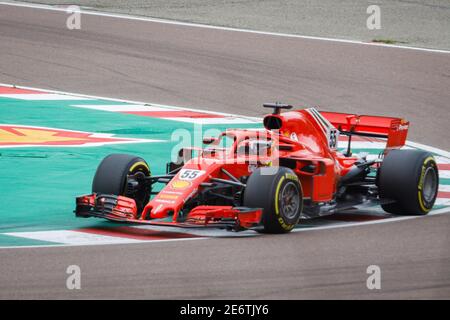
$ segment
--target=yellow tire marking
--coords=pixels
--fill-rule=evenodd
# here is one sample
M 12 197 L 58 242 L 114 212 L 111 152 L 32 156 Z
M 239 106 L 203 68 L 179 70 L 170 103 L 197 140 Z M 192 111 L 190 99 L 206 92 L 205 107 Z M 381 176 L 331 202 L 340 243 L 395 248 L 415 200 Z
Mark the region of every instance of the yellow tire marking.
M 422 199 L 422 195 L 420 189 L 418 193 L 419 204 L 422 210 L 426 213 L 430 211 L 430 209 L 427 209 L 424 205 Z
M 141 161 L 139 162 L 137 162 L 133 164 L 129 170 L 129 172 L 131 172 L 138 166 L 144 166 L 150 173 L 150 170 L 148 166 L 145 162 Z
M 425 207 L 422 198 L 422 192 L 423 186 L 424 180 L 423 182 L 425 171 L 425 166 L 430 160 L 434 160 L 435 159 L 431 156 L 425 159 L 423 163 L 422 168 L 421 176 L 419 180 L 418 191 L 418 195 L 419 205 L 424 212 L 426 213 L 430 211 L 431 210 Z
M 434 160 L 434 158 L 435 157 L 431 156 L 427 158 L 426 158 L 424 162 L 424 165 L 428 163 L 430 160 Z
M 278 216 L 279 214 L 279 210 L 278 199 L 279 193 L 282 183 L 285 179 L 284 175 L 279 181 L 279 182 L 276 189 L 275 198 L 275 212 Z
M 282 228 L 288 231 L 294 228 L 296 224 L 286 224 L 282 217 L 280 216 L 279 215 L 279 210 L 278 199 L 281 186 L 284 180 L 286 179 L 299 182 L 298 181 L 298 177 L 295 175 L 289 174 L 285 174 L 279 181 L 276 189 L 275 198 L 275 213 L 279 216 L 277 220 Z M 301 189 L 301 183 L 300 185 L 299 183 L 300 187 Z

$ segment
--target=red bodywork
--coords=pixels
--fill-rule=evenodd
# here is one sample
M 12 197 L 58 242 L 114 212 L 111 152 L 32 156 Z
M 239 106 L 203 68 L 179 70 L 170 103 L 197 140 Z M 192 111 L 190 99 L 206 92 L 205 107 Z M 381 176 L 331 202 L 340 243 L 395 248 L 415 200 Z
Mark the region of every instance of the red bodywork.
M 315 204 L 328 202 L 334 198 L 339 180 L 349 172 L 359 158 L 345 155 L 337 150 L 337 141 L 340 133 L 349 132 L 388 139 L 386 149 L 402 147 L 405 143 L 409 123 L 401 119 L 375 116 L 360 116 L 351 114 L 327 112 L 319 112 L 314 109 L 304 109 L 267 115 L 264 119 L 265 130 L 254 130 L 238 129 L 225 131 L 205 149 L 190 149 L 198 152 L 198 156 L 192 158 L 186 162 L 182 168 L 158 194 L 150 200 L 141 213 L 137 212 L 135 200 L 122 196 L 99 197 L 95 194 L 77 197 L 77 207 L 100 207 L 99 201 L 113 204 L 109 211 L 101 214 L 89 213 L 88 216 L 98 216 L 112 220 L 139 223 L 188 227 L 193 226 L 218 226 L 234 224 L 235 228 L 250 228 L 259 224 L 262 216 L 262 210 L 258 208 L 243 208 L 228 206 L 210 206 L 200 205 L 190 210 L 186 219 L 180 222 L 178 218 L 186 202 L 197 194 L 204 184 L 211 183 L 211 179 L 233 180 L 226 172 L 237 178 L 249 176 L 255 167 L 275 168 L 282 163 L 289 162 L 291 168 L 299 178 L 303 191 L 303 197 Z M 253 141 L 270 141 L 271 147 L 257 154 L 252 154 L 246 151 Z M 232 140 L 232 145 L 224 149 L 220 144 L 226 138 Z M 189 172 L 196 172 L 195 177 L 189 176 Z

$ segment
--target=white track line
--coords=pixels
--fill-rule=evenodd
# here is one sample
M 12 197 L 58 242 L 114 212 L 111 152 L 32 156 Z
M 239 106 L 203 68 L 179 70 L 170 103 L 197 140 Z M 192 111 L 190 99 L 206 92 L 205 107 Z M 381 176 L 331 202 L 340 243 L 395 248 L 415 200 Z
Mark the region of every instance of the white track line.
M 81 97 L 89 99 L 106 100 L 127 103 L 135 105 L 145 105 L 153 107 L 157 107 L 165 109 L 179 110 L 184 111 L 191 111 L 223 116 L 226 117 L 237 117 L 247 119 L 251 122 L 255 122 L 260 123 L 261 119 L 256 117 L 246 116 L 207 110 L 190 107 L 186 107 L 174 106 L 152 103 L 114 98 L 100 96 L 88 95 L 77 93 L 67 92 L 47 89 L 43 89 L 34 87 L 23 86 L 0 83 L 0 86 L 38 91 L 44 91 L 57 94 L 64 95 L 68 95 Z
M 450 159 L 450 152 L 440 149 L 422 144 L 414 142 L 408 140 L 406 143 L 409 146 L 417 148 L 430 152 L 435 153 L 446 158 L 448 158 L 447 161 L 449 161 Z M 435 160 L 439 163 L 438 159 Z
M 450 178 L 450 170 L 439 170 L 439 178 L 448 179 Z
M 82 232 L 71 230 L 53 230 L 51 231 L 42 231 L 20 232 L 4 233 L 5 235 L 10 236 L 27 239 L 57 243 L 68 245 L 90 245 L 94 243 L 97 244 L 114 244 L 135 243 L 139 243 L 143 241 L 137 239 L 122 237 L 117 237 L 106 235 L 102 235 Z
M 7 98 L 23 100 L 38 101 L 52 101 L 57 100 L 55 101 L 68 100 L 91 100 L 89 99 L 84 97 L 78 96 L 79 97 L 60 94 L 56 94 L 52 93 L 48 94 L 42 93 L 38 93 L 40 94 L 0 94 L 0 98 Z
M 89 109 L 104 111 L 115 112 L 146 112 L 153 111 L 151 112 L 160 111 L 168 111 L 168 109 L 167 108 L 157 107 L 145 105 L 132 105 L 128 104 L 112 105 L 114 104 L 108 105 L 94 105 L 96 104 L 88 105 L 81 105 L 71 104 L 72 107 L 75 107 Z
M 81 13 L 87 15 L 98 16 L 122 19 L 167 24 L 181 26 L 211 29 L 226 31 L 249 33 L 254 34 L 271 36 L 306 39 L 323 41 L 344 43 L 380 47 L 403 49 L 429 52 L 450 54 L 449 50 L 414 47 L 377 43 L 373 43 L 354 40 L 341 39 L 324 37 L 320 37 L 303 35 L 272 32 L 230 27 L 184 22 L 172 20 L 145 17 L 122 14 L 110 13 L 90 10 L 87 8 L 82 8 Z M 62 12 L 67 12 L 65 8 L 54 7 L 49 5 L 14 2 L 0 2 L 0 5 L 4 5 L 37 9 Z
M 111 245 L 112 243 L 101 242 L 103 243 L 80 244 L 65 244 L 43 245 L 39 245 L 17 246 L 8 246 L 0 247 L 0 249 L 23 249 L 46 248 L 52 248 L 71 247 L 75 247 L 103 245 Z M 118 243 L 117 244 L 125 245 L 132 244 L 136 245 L 137 244 L 144 244 L 144 243 L 148 244 L 152 243 L 169 242 L 183 241 L 202 240 L 208 240 L 213 238 L 200 237 L 196 238 L 187 238 L 167 239 L 143 241 L 134 242 Z
M 450 208 L 443 208 L 438 210 L 430 212 L 428 215 L 422 216 L 398 216 L 393 218 L 389 218 L 383 219 L 364 222 L 357 222 L 345 223 L 336 225 L 324 226 L 305 228 L 304 229 L 300 228 L 295 229 L 290 232 L 300 232 L 313 231 L 329 229 L 344 228 L 348 227 L 361 226 L 386 223 L 415 219 L 429 217 L 427 216 L 432 216 L 449 213 L 450 212 Z
M 316 227 L 302 228 L 298 228 L 291 231 L 292 233 L 324 230 L 363 226 L 386 223 L 402 221 L 421 218 L 449 213 L 450 212 L 450 208 L 444 208 L 432 212 L 425 216 L 412 216 L 389 218 L 382 220 L 369 221 L 365 222 L 347 223 L 342 223 L 335 225 L 329 225 Z M 86 243 L 68 244 L 42 245 L 30 246 L 16 246 L 0 247 L 0 249 L 22 249 L 45 248 L 75 247 L 85 246 L 106 245 L 115 244 L 108 242 L 102 242 L 100 243 L 92 243 L 84 244 Z M 116 244 L 126 245 L 131 244 L 149 244 L 163 242 L 185 241 L 200 240 L 208 240 L 220 238 L 220 237 L 208 237 L 191 238 L 171 239 L 154 240 L 131 242 L 132 241 L 127 242 L 117 243 Z M 252 237 L 247 234 L 243 237 Z M 260 235 L 255 233 L 255 236 Z

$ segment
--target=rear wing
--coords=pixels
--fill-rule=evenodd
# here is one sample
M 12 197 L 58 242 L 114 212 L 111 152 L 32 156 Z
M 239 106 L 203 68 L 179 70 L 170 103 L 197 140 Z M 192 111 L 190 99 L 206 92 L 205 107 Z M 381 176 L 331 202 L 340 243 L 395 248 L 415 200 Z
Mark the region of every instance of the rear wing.
M 405 145 L 410 122 L 400 118 L 379 116 L 359 115 L 346 113 L 328 112 L 322 111 L 321 113 L 333 126 L 339 130 L 341 134 L 350 136 L 354 135 L 387 139 L 386 149 L 400 148 Z

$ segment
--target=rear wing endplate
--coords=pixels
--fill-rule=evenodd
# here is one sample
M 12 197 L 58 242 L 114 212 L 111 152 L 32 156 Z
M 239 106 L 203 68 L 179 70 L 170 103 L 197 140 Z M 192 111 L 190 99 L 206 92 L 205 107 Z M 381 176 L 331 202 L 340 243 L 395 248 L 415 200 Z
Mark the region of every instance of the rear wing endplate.
M 336 128 L 344 135 L 356 135 L 361 136 L 387 139 L 386 149 L 391 149 L 400 148 L 405 145 L 409 126 L 409 121 L 399 118 L 379 116 L 359 115 L 346 113 L 342 113 L 321 111 L 320 113 Z

